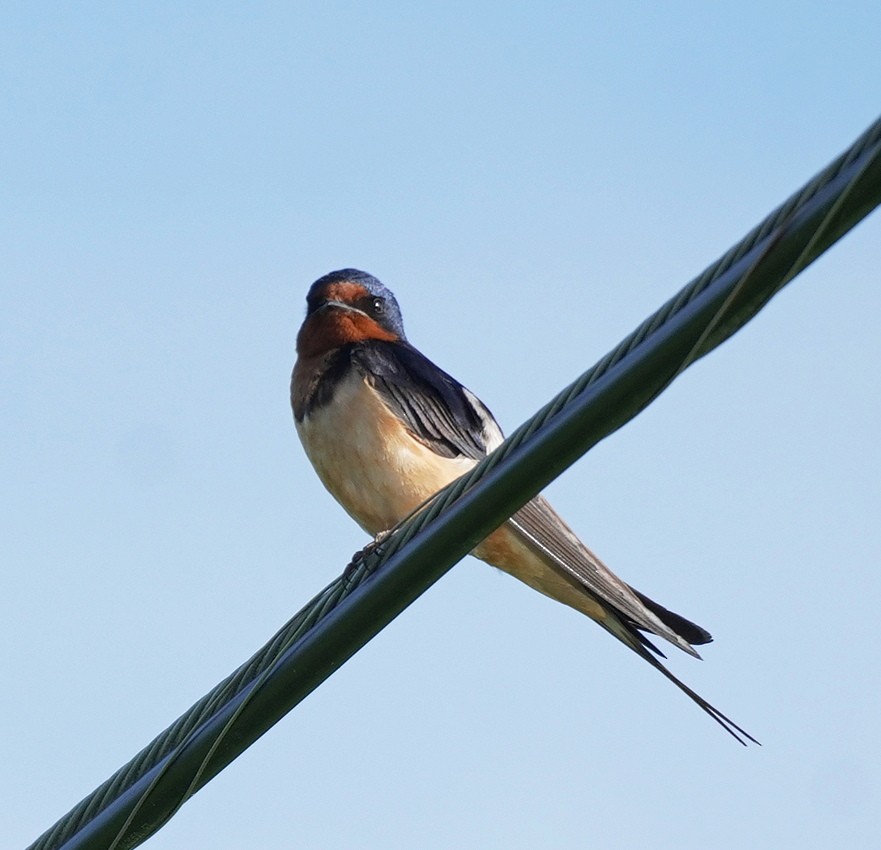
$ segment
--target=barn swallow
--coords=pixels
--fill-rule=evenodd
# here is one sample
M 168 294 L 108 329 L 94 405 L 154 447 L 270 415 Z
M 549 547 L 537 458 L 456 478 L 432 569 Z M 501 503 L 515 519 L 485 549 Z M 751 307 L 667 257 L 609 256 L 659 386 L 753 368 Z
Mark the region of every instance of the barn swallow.
M 504 435 L 487 407 L 471 392 L 419 352 L 406 338 L 400 309 L 393 293 L 369 273 L 345 268 L 318 279 L 307 293 L 307 315 L 297 337 L 297 358 L 292 377 L 291 400 L 297 432 L 308 457 L 325 487 L 366 533 L 375 536 L 391 528 L 502 443 Z M 664 656 L 644 633 L 661 637 L 693 656 L 700 657 L 693 647 L 713 640 L 705 629 L 661 606 L 618 578 L 586 547 L 540 494 L 480 543 L 472 553 L 538 591 L 587 615 L 662 673 L 742 744 L 755 739 L 676 677 L 657 659 Z

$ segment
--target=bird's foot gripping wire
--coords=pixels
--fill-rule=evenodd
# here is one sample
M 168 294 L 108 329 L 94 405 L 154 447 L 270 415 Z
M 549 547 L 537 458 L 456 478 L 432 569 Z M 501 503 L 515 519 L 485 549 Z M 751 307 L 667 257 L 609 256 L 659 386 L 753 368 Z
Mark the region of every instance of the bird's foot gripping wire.
M 378 533 L 370 543 L 360 550 L 355 553 L 343 573 L 342 579 L 347 582 L 352 578 L 356 571 L 362 568 L 366 569 L 369 573 L 373 571 L 367 563 L 369 556 L 376 554 L 380 554 L 383 546 L 388 539 L 393 535 L 395 529 L 388 529 Z

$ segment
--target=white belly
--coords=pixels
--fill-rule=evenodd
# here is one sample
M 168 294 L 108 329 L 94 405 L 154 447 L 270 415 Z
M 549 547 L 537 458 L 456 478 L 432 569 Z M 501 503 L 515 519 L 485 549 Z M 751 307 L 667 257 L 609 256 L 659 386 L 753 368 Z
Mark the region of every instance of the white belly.
M 297 430 L 305 451 L 325 486 L 350 515 L 372 536 L 389 528 L 441 488 L 475 465 L 475 461 L 465 458 L 445 458 L 436 454 L 413 437 L 373 390 L 355 373 L 351 373 L 338 387 L 331 403 L 320 407 L 297 424 Z

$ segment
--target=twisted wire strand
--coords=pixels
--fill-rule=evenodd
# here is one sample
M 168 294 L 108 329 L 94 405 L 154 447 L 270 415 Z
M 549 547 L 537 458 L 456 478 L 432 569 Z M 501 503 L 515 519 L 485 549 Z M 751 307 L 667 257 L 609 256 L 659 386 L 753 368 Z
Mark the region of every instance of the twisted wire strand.
M 863 156 L 867 160 L 836 201 L 819 228 L 764 303 L 815 257 L 811 250 L 834 215 L 844 207 L 855 184 L 881 154 L 881 122 L 880 118 L 846 151 L 775 210 L 741 240 L 643 322 L 616 347 L 519 427 L 499 448 L 469 472 L 434 496 L 381 540 L 356 555 L 343 574 L 328 585 L 279 630 L 266 645 L 195 704 L 134 757 L 33 843 L 27 850 L 53 850 L 62 846 L 151 770 L 163 765 L 114 839 L 110 849 L 133 846 L 146 836 L 131 837 L 126 833 L 139 808 L 145 805 L 159 778 L 204 723 L 244 693 L 245 697 L 224 727 L 178 802 L 177 808 L 199 788 L 206 764 L 246 705 L 269 678 L 280 657 L 325 618 L 433 520 L 498 465 L 524 445 L 591 386 L 684 309 L 718 279 L 789 223 L 799 210 Z M 721 325 L 727 307 L 761 261 L 760 255 L 668 381 L 696 358 L 702 356 L 738 329 Z
M 265 646 L 190 708 L 125 765 L 118 770 L 27 849 L 46 850 L 61 846 L 142 777 L 181 747 L 200 727 L 204 721 L 270 671 L 278 658 L 359 586 L 371 573 L 362 565 L 335 579 L 309 602 L 275 634 Z

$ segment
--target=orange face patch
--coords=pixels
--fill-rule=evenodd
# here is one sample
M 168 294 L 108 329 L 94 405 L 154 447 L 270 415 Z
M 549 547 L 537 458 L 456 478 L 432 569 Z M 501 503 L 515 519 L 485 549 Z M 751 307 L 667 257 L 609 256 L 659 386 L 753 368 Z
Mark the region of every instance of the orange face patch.
M 308 357 L 319 356 L 347 344 L 373 339 L 392 341 L 399 339 L 396 334 L 382 327 L 373 319 L 363 313 L 336 307 L 322 310 L 309 317 L 300 330 L 297 340 L 298 357 Z
M 323 297 L 327 300 L 338 301 L 344 303 L 353 304 L 360 300 L 371 295 L 363 285 L 349 281 L 333 282 L 326 286 L 323 291 Z

